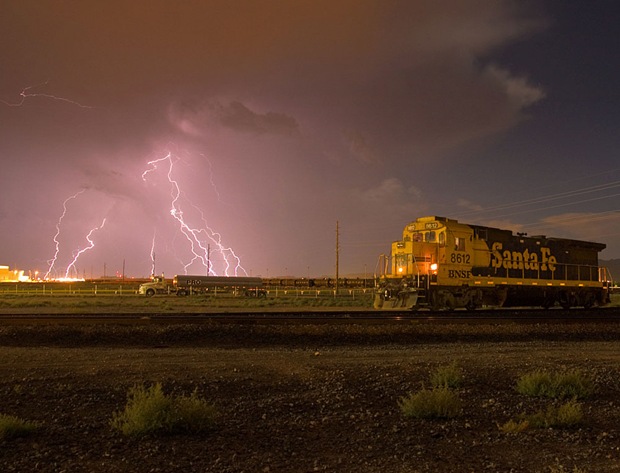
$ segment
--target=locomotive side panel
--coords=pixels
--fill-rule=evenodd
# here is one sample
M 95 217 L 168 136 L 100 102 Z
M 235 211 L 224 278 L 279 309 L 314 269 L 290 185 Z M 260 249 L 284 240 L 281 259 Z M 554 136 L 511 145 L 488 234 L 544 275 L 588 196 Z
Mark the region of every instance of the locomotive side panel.
M 500 277 L 512 279 L 541 279 L 577 281 L 581 280 L 594 281 L 598 280 L 598 246 L 587 247 L 583 245 L 576 246 L 572 240 L 533 238 L 516 236 L 511 238 L 495 239 L 487 243 L 489 247 L 490 261 L 487 266 L 478 266 L 473 268 L 473 275 L 478 276 Z

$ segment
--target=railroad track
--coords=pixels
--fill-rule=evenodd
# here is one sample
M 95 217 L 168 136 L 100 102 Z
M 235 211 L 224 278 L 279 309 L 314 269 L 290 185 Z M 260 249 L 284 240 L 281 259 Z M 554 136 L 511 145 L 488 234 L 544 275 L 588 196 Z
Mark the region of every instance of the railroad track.
M 433 312 L 346 310 L 303 311 L 221 312 L 173 314 L 162 313 L 67 314 L 60 313 L 50 314 L 0 314 L 0 326 L 21 325 L 146 325 L 201 324 L 212 323 L 235 324 L 376 324 L 495 324 L 521 323 L 526 324 L 605 323 L 620 323 L 620 306 L 609 308 L 581 309 L 566 310 L 562 309 L 503 309 L 468 311 L 449 311 Z

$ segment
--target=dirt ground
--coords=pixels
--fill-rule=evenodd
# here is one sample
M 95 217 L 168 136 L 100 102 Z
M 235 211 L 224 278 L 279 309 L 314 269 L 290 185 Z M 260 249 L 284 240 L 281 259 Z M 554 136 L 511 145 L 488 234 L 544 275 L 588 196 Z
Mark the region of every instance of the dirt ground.
M 242 326 L 219 325 L 130 326 L 0 327 L 0 412 L 40 423 L 40 429 L 29 437 L 0 440 L 1 471 L 38 472 L 283 472 L 620 472 L 620 326 L 545 325 L 451 326 L 436 325 L 370 326 Z M 195 390 L 218 409 L 217 424 L 207 433 L 127 439 L 110 427 L 111 415 L 124 407 L 128 389 L 135 384 L 161 382 L 167 393 L 189 394 Z M 582 402 L 584 423 L 572 429 L 531 429 L 521 433 L 503 433 L 498 427 L 520 415 L 545 410 L 553 401 L 522 396 L 514 390 L 518 376 L 536 369 L 561 370 L 580 369 L 596 383 L 597 392 Z M 423 420 L 404 418 L 397 405 L 400 398 L 429 385 L 429 375 L 435 368 L 457 361 L 465 377 L 458 394 L 464 406 L 461 415 L 451 420 Z

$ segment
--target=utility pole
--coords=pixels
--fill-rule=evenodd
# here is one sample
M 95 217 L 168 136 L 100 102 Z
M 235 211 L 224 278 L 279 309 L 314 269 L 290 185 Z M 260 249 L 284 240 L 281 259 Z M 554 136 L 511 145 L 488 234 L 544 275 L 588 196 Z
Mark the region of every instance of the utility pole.
M 335 294 L 337 295 L 339 287 L 339 223 L 337 220 L 336 225 L 336 271 Z

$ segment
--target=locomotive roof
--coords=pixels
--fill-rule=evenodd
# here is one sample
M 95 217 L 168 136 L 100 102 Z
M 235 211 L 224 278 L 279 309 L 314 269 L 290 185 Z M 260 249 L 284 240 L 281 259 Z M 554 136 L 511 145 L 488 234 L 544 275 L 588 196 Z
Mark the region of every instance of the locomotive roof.
M 548 242 L 552 242 L 569 247 L 578 247 L 592 249 L 596 249 L 597 251 L 601 251 L 606 248 L 606 244 L 588 241 L 555 237 L 547 237 L 544 235 L 535 235 L 529 236 L 526 234 L 521 234 L 517 233 L 516 235 L 510 230 L 499 229 L 492 227 L 488 227 L 477 225 L 468 225 L 473 229 L 484 230 L 501 233 L 512 238 L 517 238 Z
M 606 244 L 581 240 L 553 237 L 547 237 L 544 235 L 538 235 L 528 236 L 525 234 L 519 234 L 515 235 L 511 230 L 501 229 L 493 227 L 463 223 L 459 222 L 458 220 L 440 216 L 425 216 L 417 219 L 416 221 L 430 221 L 434 220 L 444 222 L 446 226 L 455 225 L 464 225 L 476 230 L 485 230 L 488 232 L 511 238 L 523 238 L 541 241 L 552 242 L 569 247 L 578 247 L 592 249 L 596 249 L 597 251 L 601 251 L 606 248 Z

